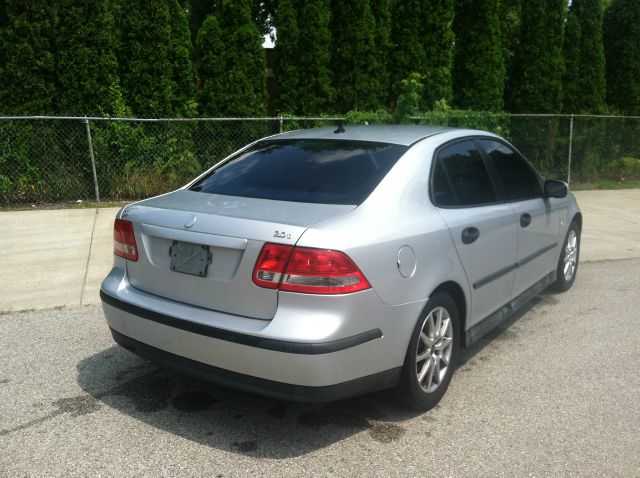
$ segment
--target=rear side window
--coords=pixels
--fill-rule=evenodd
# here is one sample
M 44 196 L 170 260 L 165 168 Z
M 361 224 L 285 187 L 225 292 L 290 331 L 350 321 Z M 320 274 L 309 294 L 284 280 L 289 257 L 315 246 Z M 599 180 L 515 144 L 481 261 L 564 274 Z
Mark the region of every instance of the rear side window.
M 521 156 L 507 146 L 500 142 L 489 140 L 480 140 L 479 142 L 494 163 L 496 171 L 502 183 L 507 199 L 512 200 L 523 200 L 542 196 L 542 189 L 537 175 Z
M 216 194 L 287 201 L 332 204 L 360 205 L 408 148 L 404 146 L 384 143 L 358 141 L 301 139 L 297 140 L 267 140 L 259 143 L 212 171 L 189 189 L 193 191 Z
M 473 141 L 463 141 L 446 147 L 440 150 L 437 156 L 432 179 L 433 199 L 435 204 L 439 206 L 472 206 L 496 202 L 495 192 L 481 155 Z

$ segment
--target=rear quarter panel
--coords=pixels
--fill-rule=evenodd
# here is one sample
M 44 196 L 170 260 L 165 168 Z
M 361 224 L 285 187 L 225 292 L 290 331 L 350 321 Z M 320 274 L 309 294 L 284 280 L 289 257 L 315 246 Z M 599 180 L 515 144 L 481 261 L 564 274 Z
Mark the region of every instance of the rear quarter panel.
M 468 304 L 469 298 L 467 280 L 456 253 L 449 230 L 435 208 L 431 205 L 428 195 L 428 183 L 431 160 L 435 147 L 440 144 L 440 138 L 449 135 L 444 134 L 423 140 L 414 145 L 399 161 L 362 205 L 341 217 L 317 225 L 305 231 L 297 244 L 301 246 L 334 249 L 346 252 L 360 268 L 382 301 L 390 305 L 399 305 L 427 299 L 433 290 L 445 281 L 457 282 L 465 293 Z M 408 246 L 413 250 L 416 259 L 415 272 L 408 278 L 403 277 L 398 270 L 398 251 L 404 246 Z

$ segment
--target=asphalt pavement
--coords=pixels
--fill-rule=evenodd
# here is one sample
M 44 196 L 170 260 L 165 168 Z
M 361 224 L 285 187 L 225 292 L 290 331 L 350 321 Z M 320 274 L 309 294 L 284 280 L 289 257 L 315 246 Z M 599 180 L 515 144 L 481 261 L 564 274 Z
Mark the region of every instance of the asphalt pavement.
M 284 402 L 218 387 L 156 367 L 113 344 L 100 309 L 94 306 L 4 314 L 0 319 L 0 476 L 437 476 L 474 477 L 555 476 L 640 476 L 640 348 L 638 342 L 640 259 L 582 263 L 574 287 L 566 294 L 538 296 L 528 309 L 464 354 L 447 395 L 436 409 L 422 414 L 407 410 L 390 391 L 318 406 Z

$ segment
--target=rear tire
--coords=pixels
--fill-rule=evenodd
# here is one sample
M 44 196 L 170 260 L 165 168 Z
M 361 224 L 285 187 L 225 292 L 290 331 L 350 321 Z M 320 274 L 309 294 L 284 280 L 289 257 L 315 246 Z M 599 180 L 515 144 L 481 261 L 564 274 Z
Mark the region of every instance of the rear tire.
M 579 263 L 580 241 L 580 226 L 574 219 L 570 225 L 565 238 L 557 267 L 557 277 L 556 282 L 552 285 L 553 289 L 559 292 L 564 292 L 570 289 L 576 277 Z
M 402 395 L 414 409 L 426 411 L 438 404 L 448 388 L 458 356 L 460 337 L 460 322 L 456 303 L 447 293 L 439 292 L 431 297 L 417 322 L 411 337 L 405 359 L 401 382 L 399 387 Z

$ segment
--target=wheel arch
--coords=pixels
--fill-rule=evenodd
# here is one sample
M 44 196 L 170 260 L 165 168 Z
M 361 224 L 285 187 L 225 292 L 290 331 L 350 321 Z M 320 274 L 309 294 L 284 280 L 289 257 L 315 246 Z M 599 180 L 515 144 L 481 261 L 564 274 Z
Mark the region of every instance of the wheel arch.
M 463 289 L 457 282 L 451 281 L 447 281 L 435 288 L 431 295 L 432 295 L 438 292 L 443 292 L 451 296 L 456 304 L 460 318 L 460 346 L 462 347 L 466 343 L 465 339 L 467 316 L 468 310 L 466 297 Z
M 582 223 L 583 219 L 582 214 L 581 212 L 577 212 L 573 217 L 571 222 L 576 222 L 578 225 L 581 232 L 582 227 Z

